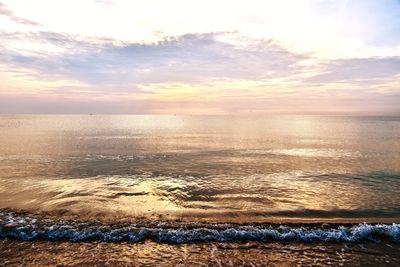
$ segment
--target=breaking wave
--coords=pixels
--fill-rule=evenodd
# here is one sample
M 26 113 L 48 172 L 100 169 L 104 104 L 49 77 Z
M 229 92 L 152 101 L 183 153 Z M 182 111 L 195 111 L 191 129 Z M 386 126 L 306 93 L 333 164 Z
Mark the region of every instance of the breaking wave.
M 36 218 L 20 216 L 12 213 L 2 212 L 0 216 L 0 238 L 7 238 L 27 241 L 40 240 L 59 241 L 82 242 L 98 241 L 109 242 L 129 242 L 133 243 L 148 240 L 164 243 L 172 243 L 176 244 L 200 242 L 245 242 L 249 241 L 272 242 L 344 242 L 379 241 L 400 243 L 400 224 L 366 224 L 334 226 L 324 225 L 295 226 L 275 225 L 248 225 L 244 226 L 227 224 L 199 224 L 151 222 L 148 227 L 135 224 L 126 225 L 72 222 L 53 221 L 46 219 L 41 220 Z

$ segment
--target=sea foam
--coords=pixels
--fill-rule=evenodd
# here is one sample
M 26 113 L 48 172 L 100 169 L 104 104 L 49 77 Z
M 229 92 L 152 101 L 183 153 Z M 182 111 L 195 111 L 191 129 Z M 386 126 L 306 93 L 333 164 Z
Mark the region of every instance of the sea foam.
M 76 222 L 68 222 L 34 219 L 30 217 L 16 216 L 11 213 L 0 213 L 0 238 L 8 238 L 27 241 L 40 240 L 80 242 L 100 241 L 107 242 L 138 242 L 148 240 L 165 243 L 176 243 L 174 244 L 201 242 L 245 242 L 249 241 L 272 242 L 358 242 L 366 241 L 400 243 L 400 224 L 368 224 L 348 225 L 329 227 L 322 225 L 299 226 L 271 225 L 226 225 L 210 224 L 192 225 L 176 223 L 172 225 L 161 223 L 153 223 L 150 227 L 139 226 L 135 224 L 127 225 L 113 225 Z

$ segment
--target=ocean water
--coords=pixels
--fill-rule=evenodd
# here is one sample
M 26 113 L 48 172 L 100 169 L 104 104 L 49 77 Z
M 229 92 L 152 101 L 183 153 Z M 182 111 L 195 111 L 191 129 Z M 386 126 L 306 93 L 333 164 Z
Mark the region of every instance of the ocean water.
M 389 265 L 399 259 L 393 256 L 398 249 L 400 236 L 400 117 L 262 116 L 206 116 L 102 115 L 17 115 L 0 117 L 0 238 L 18 241 L 3 241 L 2 245 L 14 242 L 24 247 L 26 240 L 48 245 L 60 240 L 73 247 L 74 242 L 110 242 L 121 247 L 144 242 L 162 250 L 164 244 L 169 244 L 170 253 L 174 254 L 183 247 L 195 250 L 200 246 L 224 248 L 238 243 L 255 242 L 251 248 L 261 251 L 270 250 L 270 246 L 277 246 L 284 250 L 288 249 L 285 243 L 293 243 L 289 249 L 299 249 L 306 244 L 317 243 L 326 245 L 332 242 L 357 246 L 366 242 L 378 242 L 383 246 L 381 263 Z M 343 246 L 326 249 L 337 256 Z M 213 263 L 227 260 L 225 251 Z M 350 261 L 362 256 L 353 250 L 354 256 Z M 184 244 L 199 244 L 189 248 Z

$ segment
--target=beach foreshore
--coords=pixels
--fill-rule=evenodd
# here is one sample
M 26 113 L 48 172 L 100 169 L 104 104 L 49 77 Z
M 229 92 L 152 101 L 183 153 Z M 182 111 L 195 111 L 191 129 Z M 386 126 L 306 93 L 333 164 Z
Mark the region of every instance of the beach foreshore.
M 0 211 L 0 266 L 182 266 L 295 266 L 299 265 L 328 266 L 400 266 L 400 225 L 395 223 L 390 224 L 362 223 L 347 221 L 333 221 L 329 223 L 317 220 L 276 222 L 264 223 L 200 222 L 184 220 L 154 220 L 139 218 L 126 218 L 126 220 L 114 221 L 96 219 L 88 220 L 78 219 L 73 216 L 59 216 L 41 213 L 33 213 L 8 209 Z
M 372 242 L 354 244 L 342 243 L 320 243 L 304 244 L 248 242 L 242 243 L 222 243 L 216 242 L 174 245 L 149 241 L 135 243 L 77 242 L 61 242 L 39 241 L 30 242 L 2 239 L 0 243 L 0 266 L 329 266 L 400 266 L 400 246 L 395 244 L 370 243 Z

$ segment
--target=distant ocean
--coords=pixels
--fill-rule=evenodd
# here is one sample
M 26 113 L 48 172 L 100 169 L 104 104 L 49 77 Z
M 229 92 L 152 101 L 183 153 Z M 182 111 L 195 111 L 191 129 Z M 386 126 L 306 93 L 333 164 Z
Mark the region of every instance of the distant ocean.
M 40 247 L 69 250 L 64 246 L 96 246 L 97 253 L 109 253 L 116 248 L 127 250 L 136 255 L 134 264 L 160 263 L 160 256 L 138 256 L 141 247 L 171 256 L 170 265 L 180 264 L 184 253 L 198 255 L 183 261 L 209 265 L 228 265 L 232 253 L 237 253 L 234 259 L 249 263 L 259 264 L 269 262 L 278 264 L 285 251 L 289 251 L 304 264 L 326 265 L 330 262 L 334 264 L 356 263 L 363 259 L 366 264 L 397 265 L 400 259 L 400 117 L 281 116 L 167 116 L 145 115 L 11 115 L 0 117 L 0 248 L 11 246 L 30 251 L 32 258 L 51 265 L 46 251 L 37 252 L 26 244 L 33 241 Z M 262 260 L 260 254 L 270 253 L 272 248 L 282 254 L 279 258 L 270 257 Z M 86 250 L 81 250 L 81 261 L 77 260 L 75 264 L 84 262 Z M 309 259 L 303 254 L 295 255 L 298 250 L 308 251 Z M 371 251 L 375 251 L 375 257 L 363 257 Z M 199 250 L 207 251 L 207 256 L 196 254 Z M 2 250 L 0 257 L 7 256 L 7 250 Z M 100 255 L 98 265 L 104 263 Z M 258 256 L 246 258 L 253 253 Z M 117 257 L 114 251 L 110 258 Z

